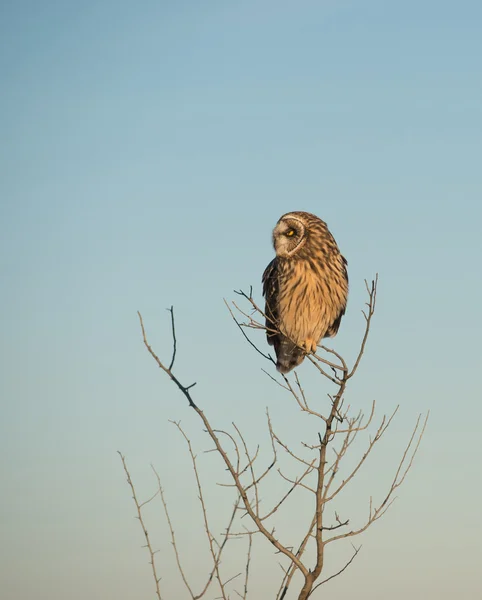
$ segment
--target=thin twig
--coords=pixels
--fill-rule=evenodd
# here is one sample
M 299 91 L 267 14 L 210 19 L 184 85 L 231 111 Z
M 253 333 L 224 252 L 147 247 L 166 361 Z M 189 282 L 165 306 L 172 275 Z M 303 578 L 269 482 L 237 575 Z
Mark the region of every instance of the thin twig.
M 244 331 L 242 326 L 239 322 L 235 317 L 227 301 L 225 299 L 224 301 L 234 321 L 240 330 L 243 336 L 254 349 L 266 359 L 275 364 L 277 364 L 272 357 L 268 354 L 263 353 L 250 339 Z
M 179 572 L 184 583 L 190 595 L 193 600 L 196 598 L 190 586 L 186 576 L 183 569 L 181 562 L 174 530 L 168 509 L 167 503 L 165 499 L 164 492 L 161 483 L 160 477 L 154 466 L 151 463 L 151 467 L 157 479 L 158 483 L 158 491 L 160 495 L 166 518 L 170 532 L 171 538 L 171 543 L 173 547 L 177 565 Z
M 129 472 L 124 455 L 118 450 L 119 457 L 120 456 L 127 479 L 127 481 L 131 489 L 138 516 L 136 517 L 140 522 L 146 541 L 146 546 L 148 549 L 150 557 L 150 562 L 156 589 L 156 594 L 159 600 L 162 600 L 159 583 L 160 579 L 157 574 L 156 566 L 154 557 L 156 552 L 153 550 L 148 532 L 143 519 L 141 507 L 147 503 L 145 502 L 140 504 L 137 498 L 136 491 Z M 154 495 L 151 500 L 156 496 Z
M 319 587 L 324 584 L 338 576 L 346 570 L 351 564 L 361 549 L 362 545 L 357 548 L 356 549 L 353 545 L 354 551 L 354 553 L 347 563 L 344 566 L 344 567 L 334 574 L 325 579 L 319 583 L 313 588 L 313 592 Z
M 168 309 L 171 315 L 171 323 L 173 342 L 173 352 L 171 362 L 168 368 L 170 372 L 171 371 L 174 365 L 177 349 L 177 342 L 176 337 L 175 326 L 174 315 L 173 306 L 172 306 Z

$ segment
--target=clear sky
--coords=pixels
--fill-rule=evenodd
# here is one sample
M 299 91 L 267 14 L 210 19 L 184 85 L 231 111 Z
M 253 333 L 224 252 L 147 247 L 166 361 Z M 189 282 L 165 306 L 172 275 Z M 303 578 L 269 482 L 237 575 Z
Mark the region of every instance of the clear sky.
M 150 462 L 159 469 L 193 576 L 197 577 L 206 551 L 186 449 L 169 419 L 182 420 L 201 456 L 206 481 L 223 480 L 223 466 L 201 451 L 210 446 L 193 413 L 143 349 L 136 314 L 141 309 L 155 350 L 167 358 L 170 348 L 167 306 L 175 305 L 178 322 L 178 374 L 188 383 L 196 380 L 195 397 L 220 429 L 236 421 L 252 446 L 267 442 L 263 415 L 267 406 L 279 427 L 304 434 L 302 414 L 260 370 L 266 366 L 241 338 L 222 303 L 236 289 L 250 287 L 259 299 L 261 272 L 272 257 L 271 230 L 281 213 L 306 209 L 326 220 L 349 264 L 351 290 L 348 311 L 334 346 L 352 358 L 363 325 L 364 279 L 380 273 L 379 306 L 365 359 L 348 401 L 366 411 L 375 397 L 381 414 L 400 404 L 400 413 L 377 456 L 345 499 L 347 516 L 365 512 L 370 494 L 384 489 L 418 413 L 431 409 L 431 421 L 416 464 L 391 511 L 362 538 L 363 549 L 348 572 L 328 585 L 331 598 L 414 599 L 475 599 L 481 591 L 482 478 L 481 409 L 482 207 L 482 4 L 476 1 L 408 0 L 403 2 L 332 0 L 211 2 L 3 0 L 0 4 L 0 246 L 1 250 L 0 403 L 0 594 L 4 600 L 88 600 L 154 598 L 153 585 L 128 489 L 116 451 L 125 453 L 142 498 L 155 489 Z M 156 547 L 160 547 L 166 598 L 186 598 L 175 573 L 160 508 L 153 507 L 149 515 Z M 278 560 L 260 539 L 253 574 L 259 597 L 272 597 L 270 566 Z M 322 398 L 328 390 L 304 363 L 299 374 Z M 219 514 L 226 505 L 225 488 L 211 488 L 212 511 Z M 302 514 L 294 509 L 290 524 L 294 532 Z

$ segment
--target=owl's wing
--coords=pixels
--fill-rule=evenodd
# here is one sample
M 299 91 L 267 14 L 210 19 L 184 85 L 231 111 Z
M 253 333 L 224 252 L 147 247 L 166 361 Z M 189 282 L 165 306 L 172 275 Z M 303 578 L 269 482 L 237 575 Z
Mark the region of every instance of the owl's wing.
M 268 343 L 274 347 L 277 358 L 276 366 L 278 371 L 282 373 L 287 373 L 292 369 L 303 361 L 305 354 L 303 350 L 299 348 L 288 338 L 279 332 L 279 312 L 278 307 L 279 283 L 278 262 L 276 258 L 269 263 L 262 276 L 263 290 L 263 294 L 265 298 L 266 332 Z
M 278 265 L 276 257 L 269 263 L 264 272 L 262 277 L 263 289 L 263 295 L 266 301 L 265 306 L 266 324 L 267 330 L 266 332 L 268 344 L 272 345 L 276 345 L 278 336 L 277 332 L 278 326 L 277 324 L 278 320 L 278 295 L 279 291 L 278 272 Z
M 324 337 L 334 337 L 337 333 L 339 329 L 341 322 L 343 316 L 344 316 L 346 309 L 346 301 L 341 307 L 340 311 L 337 317 L 334 321 L 328 328 Z M 348 262 L 344 256 L 340 255 L 342 262 L 343 275 L 346 281 L 347 286 L 349 281 L 348 276 L 347 266 Z

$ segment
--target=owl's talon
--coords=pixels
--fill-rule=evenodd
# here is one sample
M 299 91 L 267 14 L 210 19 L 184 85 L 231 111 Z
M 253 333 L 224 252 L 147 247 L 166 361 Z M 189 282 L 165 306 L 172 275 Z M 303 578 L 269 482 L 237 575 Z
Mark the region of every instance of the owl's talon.
M 315 340 L 309 338 L 303 342 L 301 346 L 304 351 L 308 354 L 312 353 L 316 353 L 317 349 L 317 344 Z

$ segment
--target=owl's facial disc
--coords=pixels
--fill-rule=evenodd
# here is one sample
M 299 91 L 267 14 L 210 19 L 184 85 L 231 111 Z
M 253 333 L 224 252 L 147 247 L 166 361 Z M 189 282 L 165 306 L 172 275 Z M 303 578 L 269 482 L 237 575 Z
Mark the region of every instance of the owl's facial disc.
M 277 256 L 282 257 L 290 257 L 304 245 L 306 239 L 305 232 L 305 226 L 299 219 L 286 216 L 278 222 L 273 232 L 273 243 Z

